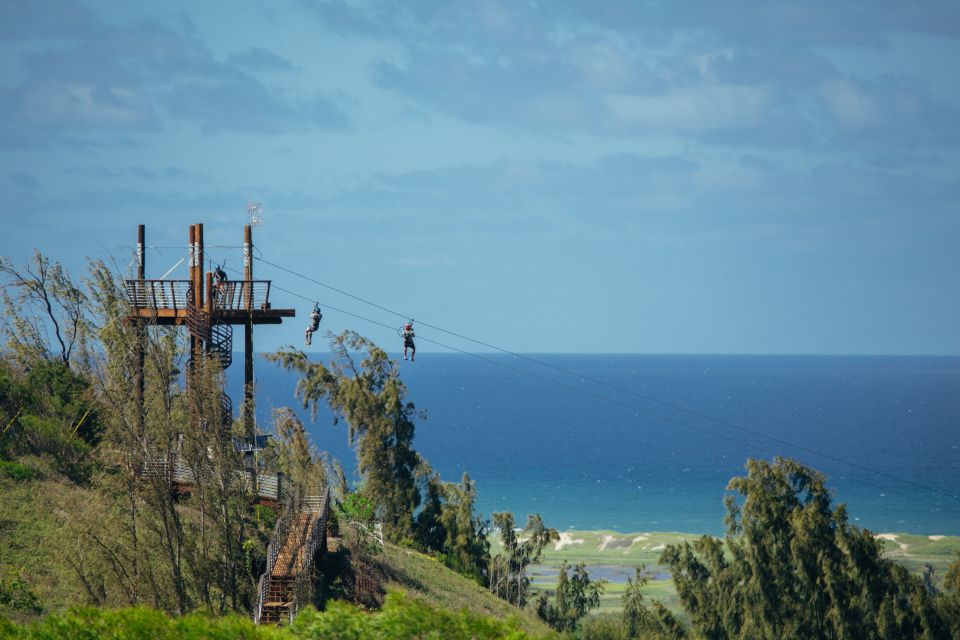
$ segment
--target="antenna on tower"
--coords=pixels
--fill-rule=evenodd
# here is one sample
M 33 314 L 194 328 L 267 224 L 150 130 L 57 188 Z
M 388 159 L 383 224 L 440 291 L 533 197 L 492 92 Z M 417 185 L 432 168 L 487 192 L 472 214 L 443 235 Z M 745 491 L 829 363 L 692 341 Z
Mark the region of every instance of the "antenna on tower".
M 263 207 L 262 203 L 250 202 L 247 203 L 246 207 L 249 218 L 249 222 L 252 227 L 257 227 L 263 224 Z

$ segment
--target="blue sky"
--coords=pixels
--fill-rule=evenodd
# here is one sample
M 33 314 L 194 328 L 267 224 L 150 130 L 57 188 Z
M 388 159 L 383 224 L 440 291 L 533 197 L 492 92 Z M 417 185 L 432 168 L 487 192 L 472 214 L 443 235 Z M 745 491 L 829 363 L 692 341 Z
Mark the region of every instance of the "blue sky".
M 209 245 L 238 245 L 249 200 L 264 203 L 264 223 L 254 234 L 263 257 L 419 319 L 519 352 L 579 352 L 959 354 L 960 350 L 960 173 L 960 89 L 954 67 L 960 56 L 960 5 L 950 2 L 837 1 L 541 2 L 94 2 L 9 0 L 0 4 L 0 182 L 5 226 L 0 252 L 23 262 L 35 246 L 78 272 L 86 255 L 128 265 L 137 223 L 147 223 L 148 245 L 183 246 L 189 222 L 204 222 Z M 260 264 L 256 275 L 313 298 L 396 326 L 401 320 Z M 261 350 L 300 340 L 308 304 L 276 292 L 274 306 L 297 306 L 301 318 L 257 335 Z M 323 323 L 333 331 L 352 326 L 393 349 L 393 332 L 329 311 Z M 150 249 L 147 275 L 159 278 L 185 253 L 181 248 Z M 240 267 L 237 249 L 212 249 L 212 257 Z M 473 351 L 477 347 L 424 329 L 418 333 Z

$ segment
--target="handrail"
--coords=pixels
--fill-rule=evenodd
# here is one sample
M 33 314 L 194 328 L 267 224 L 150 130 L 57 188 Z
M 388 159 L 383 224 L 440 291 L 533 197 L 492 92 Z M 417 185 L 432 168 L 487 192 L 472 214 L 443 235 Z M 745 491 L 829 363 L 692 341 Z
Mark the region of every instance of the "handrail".
M 189 280 L 148 280 L 126 279 L 124 283 L 127 294 L 133 307 L 138 308 L 161 309 L 159 308 L 186 309 L 189 298 L 188 292 L 191 284 Z
M 318 545 L 325 538 L 329 507 L 329 487 L 324 487 L 321 495 L 304 497 L 299 514 L 316 514 L 310 527 L 306 532 L 300 523 L 294 528 L 294 513 L 292 501 L 287 503 L 282 519 L 278 521 L 268 546 L 266 569 L 258 581 L 258 603 L 253 617 L 255 623 L 260 624 L 263 617 L 263 609 L 268 597 L 277 559 L 282 549 L 292 547 L 293 553 L 289 559 L 291 572 L 295 573 L 292 596 L 287 614 L 290 621 L 294 619 L 302 603 L 309 602 L 312 596 L 311 576 Z
M 270 580 L 278 554 L 286 542 L 292 515 L 290 507 L 288 504 L 281 517 L 276 523 L 272 537 L 267 549 L 267 564 L 264 573 L 260 576 L 258 584 L 259 598 L 254 620 L 255 624 L 260 624 L 263 607 L 267 597 Z
M 123 284 L 133 307 L 139 309 L 186 309 L 191 301 L 189 293 L 192 281 L 186 280 L 126 279 Z M 228 280 L 214 286 L 211 297 L 214 311 L 240 311 L 263 310 L 270 308 L 269 298 L 272 284 L 271 280 Z
M 180 456 L 176 456 L 171 464 L 166 458 L 159 457 L 144 461 L 141 470 L 141 475 L 169 475 L 170 480 L 184 484 L 194 484 L 196 479 L 194 472 L 189 465 L 185 464 Z M 280 476 L 276 474 L 258 473 L 256 477 L 256 486 L 251 486 L 248 472 L 244 470 L 239 470 L 235 472 L 237 476 L 242 478 L 245 485 L 256 497 L 279 501 L 283 500 L 283 491 Z
M 219 311 L 225 311 L 265 309 L 269 308 L 269 297 L 271 285 L 271 280 L 228 280 L 214 286 L 213 304 L 215 309 Z
M 302 602 L 312 600 L 312 585 L 310 579 L 317 547 L 321 538 L 325 537 L 329 506 L 329 487 L 325 487 L 322 496 L 310 496 L 304 498 L 304 507 L 310 506 L 312 512 L 318 514 L 308 535 L 303 550 L 302 563 L 295 582 L 293 597 L 289 613 L 289 619 L 292 623 L 298 612 Z M 316 511 L 312 510 L 316 504 Z

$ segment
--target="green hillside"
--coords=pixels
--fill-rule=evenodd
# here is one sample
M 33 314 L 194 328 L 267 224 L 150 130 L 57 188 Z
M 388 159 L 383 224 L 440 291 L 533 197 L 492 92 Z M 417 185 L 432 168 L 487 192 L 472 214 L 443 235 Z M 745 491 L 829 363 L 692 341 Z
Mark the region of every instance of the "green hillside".
M 15 574 L 24 578 L 44 609 L 44 615 L 63 611 L 67 608 L 87 601 L 83 586 L 74 574 L 69 561 L 79 557 L 83 550 L 76 548 L 76 538 L 73 532 L 85 522 L 99 521 L 98 513 L 104 500 L 96 490 L 59 479 L 47 470 L 40 479 L 16 480 L 5 474 L 0 475 L 0 499 L 4 506 L 0 516 L 0 579 Z M 530 611 L 522 611 L 498 598 L 471 580 L 449 569 L 430 556 L 389 544 L 376 559 L 388 577 L 385 585 L 388 590 L 402 591 L 435 607 L 455 612 L 464 611 L 503 620 L 515 619 L 522 630 L 534 636 L 549 633 L 549 628 Z M 14 619 L 28 620 L 34 616 L 14 612 L 6 612 Z M 32 464 L 39 466 L 40 461 L 32 460 Z
M 82 586 L 76 578 L 67 560 L 80 557 L 83 550 L 78 548 L 74 532 L 88 518 L 94 520 L 102 502 L 95 490 L 57 479 L 55 475 L 45 472 L 41 478 L 32 480 L 15 480 L 0 472 L 0 540 L 0 579 L 8 579 L 12 574 L 24 577 L 46 611 L 58 611 L 86 601 Z M 40 459 L 27 460 L 29 468 L 42 467 Z
M 381 558 L 389 574 L 388 588 L 401 590 L 432 605 L 453 611 L 465 610 L 477 614 L 503 619 L 516 618 L 521 628 L 531 635 L 547 633 L 549 629 L 530 609 L 521 610 L 500 599 L 471 580 L 445 567 L 432 557 L 387 543 Z

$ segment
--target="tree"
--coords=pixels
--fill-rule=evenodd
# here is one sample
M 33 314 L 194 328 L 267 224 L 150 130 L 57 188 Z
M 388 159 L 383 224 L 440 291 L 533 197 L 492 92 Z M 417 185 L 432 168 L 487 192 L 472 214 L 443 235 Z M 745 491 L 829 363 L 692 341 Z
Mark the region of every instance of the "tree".
M 636 567 L 634 578 L 628 578 L 627 587 L 622 597 L 623 607 L 622 620 L 625 636 L 629 638 L 635 638 L 648 637 L 660 640 L 681 640 L 687 637 L 686 626 L 658 601 L 654 600 L 652 604 L 652 610 L 644 604 L 644 597 L 642 592 L 647 583 L 647 577 L 643 574 L 644 567 Z
M 947 638 L 948 629 L 921 580 L 881 556 L 881 545 L 869 532 L 848 524 L 844 505 L 834 507 L 823 475 L 790 459 L 776 458 L 773 463 L 753 459 L 747 461 L 747 476 L 732 478 L 727 489 L 736 493 L 726 498 L 726 553 L 722 542 L 707 535 L 692 544 L 671 545 L 662 553 L 661 562 L 669 566 L 683 604 L 696 631 L 706 638 L 780 639 L 785 638 Z
M 422 501 L 416 479 L 423 460 L 413 448 L 415 419 L 426 417 L 407 398 L 407 390 L 400 378 L 398 369 L 383 350 L 366 338 L 353 331 L 346 331 L 338 335 L 329 335 L 332 357 L 328 365 L 310 362 L 301 350 L 282 350 L 268 357 L 286 369 L 299 372 L 302 376 L 297 385 L 297 393 L 305 405 L 311 407 L 315 416 L 319 401 L 325 401 L 338 420 L 343 418 L 348 426 L 348 442 L 355 447 L 365 494 L 377 503 L 379 517 L 383 520 L 384 534 L 390 540 L 397 541 L 411 537 L 414 524 L 413 515 Z M 358 363 L 354 353 L 363 353 L 364 358 Z
M 99 513 L 74 519 L 76 551 L 67 554 L 67 560 L 95 604 L 145 603 L 180 614 L 199 606 L 213 612 L 249 610 L 255 589 L 248 561 L 260 541 L 252 515 L 251 486 L 243 472 L 243 459 L 233 440 L 240 432 L 225 400 L 223 374 L 217 361 L 201 356 L 190 362 L 186 391 L 179 385 L 187 348 L 174 327 L 140 326 L 126 320 L 130 314 L 129 302 L 115 275 L 103 263 L 92 263 L 86 294 L 91 335 L 96 340 L 87 368 L 104 428 L 95 455 L 100 471 L 95 480 L 107 505 Z M 143 412 L 138 403 L 139 354 L 143 354 Z
M 530 581 L 526 573 L 528 566 L 539 561 L 543 548 L 550 542 L 560 539 L 556 530 L 545 526 L 539 514 L 529 515 L 522 539 L 516 535 L 513 513 L 507 512 L 493 513 L 494 527 L 499 531 L 505 552 L 496 556 L 491 561 L 489 576 L 489 589 L 500 598 L 521 608 L 525 606 L 530 592 Z
M 442 548 L 444 561 L 446 565 L 461 573 L 472 577 L 481 585 L 487 585 L 490 559 L 489 552 L 489 543 L 486 534 L 488 524 L 473 514 L 477 496 L 475 484 L 465 471 L 460 484 L 450 483 L 443 484 L 443 495 L 445 499 L 440 518 L 443 531 L 445 535 Z
M 86 312 L 87 299 L 82 289 L 73 282 L 66 271 L 59 263 L 53 263 L 36 250 L 31 262 L 23 268 L 17 268 L 8 258 L 0 257 L 0 274 L 6 275 L 6 285 L 0 291 L 0 296 L 4 309 L 3 333 L 6 337 L 8 348 L 21 362 L 58 361 L 69 366 L 74 365 L 76 354 L 86 355 L 89 324 Z
M 18 269 L 8 258 L 0 257 L 2 319 L 0 333 L 5 338 L 2 352 L 3 370 L 0 374 L 0 418 L 3 424 L 0 440 L 0 455 L 16 456 L 28 454 L 47 457 L 60 472 L 77 481 L 86 481 L 89 477 L 90 453 L 99 436 L 100 424 L 88 376 L 91 326 L 87 296 L 62 267 L 36 252 L 28 265 Z
M 555 629 L 570 632 L 574 631 L 579 620 L 586 616 L 590 609 L 599 607 L 601 597 L 606 581 L 602 580 L 592 581 L 589 576 L 584 563 L 580 563 L 571 568 L 564 561 L 560 569 L 553 603 L 550 602 L 546 594 L 541 594 L 537 600 L 537 615 Z
M 303 424 L 293 411 L 288 408 L 274 409 L 274 431 L 277 436 L 270 441 L 269 451 L 272 455 L 271 465 L 283 474 L 283 481 L 290 495 L 301 497 L 309 495 L 316 495 L 320 487 L 327 485 L 326 461 L 323 456 L 311 442 Z

